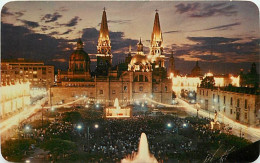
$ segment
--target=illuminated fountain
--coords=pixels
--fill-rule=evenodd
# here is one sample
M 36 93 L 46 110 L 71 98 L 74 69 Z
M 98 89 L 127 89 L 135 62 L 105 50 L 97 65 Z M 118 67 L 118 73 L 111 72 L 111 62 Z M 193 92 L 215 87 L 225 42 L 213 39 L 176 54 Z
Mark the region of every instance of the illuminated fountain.
M 112 106 L 105 108 L 105 117 L 108 118 L 127 118 L 131 117 L 131 112 L 132 114 L 131 107 L 122 107 L 122 109 L 119 105 L 119 102 L 117 97 L 114 102 L 114 106 Z
M 154 156 L 150 154 L 148 144 L 147 138 L 145 133 L 142 133 L 141 136 L 140 140 L 137 155 L 136 153 L 132 155 L 131 155 L 126 158 L 122 160 L 121 159 L 121 163 L 158 163 L 158 162 Z

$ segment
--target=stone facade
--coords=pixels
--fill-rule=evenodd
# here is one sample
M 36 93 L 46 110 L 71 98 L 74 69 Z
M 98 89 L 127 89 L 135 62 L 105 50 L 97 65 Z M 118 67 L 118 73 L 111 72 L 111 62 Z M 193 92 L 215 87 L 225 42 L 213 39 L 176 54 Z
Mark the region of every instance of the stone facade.
M 120 105 L 128 105 L 133 104 L 137 101 L 141 100 L 145 96 L 153 97 L 154 100 L 159 102 L 166 103 L 170 103 L 172 100 L 172 84 L 171 80 L 167 79 L 161 80 L 159 77 L 156 81 L 154 78 L 152 72 L 135 72 L 131 71 L 129 72 L 124 72 L 120 78 L 101 78 L 97 77 L 92 79 L 92 81 L 80 82 L 62 82 L 62 85 L 58 86 L 55 86 L 50 89 L 51 93 L 51 99 L 53 104 L 65 103 L 70 101 L 75 100 L 79 97 L 85 96 L 87 97 L 96 103 L 100 103 L 106 105 L 104 106 L 109 106 L 113 105 L 115 98 L 118 98 Z M 86 104 L 86 101 L 82 103 Z
M 230 91 L 224 88 L 218 88 L 211 89 L 198 87 L 197 90 L 197 101 L 200 105 L 200 108 L 206 110 L 213 112 L 217 111 L 221 113 L 235 121 L 239 121 L 240 122 L 249 125 L 259 125 L 260 115 L 260 97 L 259 92 L 253 93 L 252 92 L 246 93 L 246 91 L 243 92 L 238 92 Z M 238 87 L 237 87 L 236 89 L 242 89 Z M 248 88 L 245 88 L 245 90 L 248 90 Z

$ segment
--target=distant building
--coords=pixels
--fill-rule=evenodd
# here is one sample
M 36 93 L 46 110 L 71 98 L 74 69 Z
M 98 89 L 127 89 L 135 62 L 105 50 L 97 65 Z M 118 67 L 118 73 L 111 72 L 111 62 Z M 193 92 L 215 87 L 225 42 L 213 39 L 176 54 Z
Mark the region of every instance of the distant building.
M 244 73 L 242 70 L 240 73 L 241 78 L 240 82 L 241 86 L 250 87 L 257 87 L 255 88 L 259 87 L 260 76 L 257 72 L 256 68 L 256 64 L 254 63 L 253 62 L 249 73 L 245 74 Z
M 240 122 L 244 124 L 256 126 L 260 125 L 259 121 L 260 119 L 260 93 L 259 89 L 240 87 L 226 86 L 228 87 L 209 88 L 197 87 L 197 101 L 200 105 L 201 109 L 207 110 L 213 113 L 216 111 L 236 121 Z M 220 118 L 221 121 L 221 115 Z
M 202 76 L 201 70 L 199 66 L 198 61 L 197 61 L 195 66 L 191 71 L 191 76 L 195 77 L 198 76 Z
M 135 53 L 131 52 L 131 46 L 124 62 L 112 67 L 112 59 L 113 57 L 111 49 L 106 12 L 105 9 L 103 12 L 99 36 L 97 46 L 97 67 L 93 74 L 89 74 L 89 68 L 90 62 L 88 54 L 83 49 L 83 44 L 80 39 L 77 43 L 77 50 L 71 54 L 69 65 L 69 69 L 66 71 L 58 71 L 57 82 L 57 86 L 55 86 L 50 89 L 51 101 L 52 104 L 57 104 L 74 100 L 81 97 L 87 97 L 88 101 L 92 101 L 95 103 L 99 103 L 106 106 L 113 105 L 117 97 L 121 106 L 139 103 L 145 96 L 152 98 L 156 101 L 164 103 L 171 103 L 172 99 L 172 81 L 167 78 L 167 72 L 164 63 L 165 56 L 163 54 L 163 49 L 162 45 L 163 41 L 162 36 L 162 32 L 160 27 L 159 16 L 158 12 L 155 13 L 154 25 L 151 37 L 151 45 L 149 54 L 144 54 L 141 38 L 137 46 L 137 52 Z M 142 101 L 145 103 L 149 105 L 149 101 Z
M 45 66 L 43 62 L 34 61 L 27 59 L 21 58 L 17 58 L 19 59 L 5 59 L 1 60 L 1 84 L 2 86 L 7 85 L 13 85 L 17 82 L 29 82 L 31 83 L 31 87 L 48 87 L 53 85 L 54 83 L 54 66 L 46 65 Z

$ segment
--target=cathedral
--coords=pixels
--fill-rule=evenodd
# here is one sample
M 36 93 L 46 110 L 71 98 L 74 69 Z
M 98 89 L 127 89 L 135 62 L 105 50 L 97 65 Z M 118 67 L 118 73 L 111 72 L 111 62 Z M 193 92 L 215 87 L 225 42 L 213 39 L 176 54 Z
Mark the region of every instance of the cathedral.
M 99 36 L 97 44 L 97 52 L 96 56 L 97 60 L 97 65 L 95 71 L 91 74 L 90 67 L 90 57 L 83 49 L 83 43 L 80 38 L 77 42 L 76 49 L 71 55 L 69 61 L 69 69 L 65 71 L 58 70 L 57 81 L 57 86 L 51 87 L 50 92 L 50 99 L 52 104 L 59 104 L 75 100 L 80 97 L 86 97 L 87 101 L 83 101 L 82 103 L 91 101 L 105 106 L 109 106 L 113 105 L 115 99 L 118 98 L 120 105 L 126 105 L 141 104 L 152 105 L 147 101 L 142 101 L 143 97 L 148 97 L 158 102 L 167 103 L 171 103 L 172 99 L 172 80 L 167 78 L 167 70 L 165 66 L 165 57 L 162 44 L 163 44 L 162 32 L 161 30 L 158 11 L 156 10 L 153 29 L 151 35 L 150 50 L 149 54 L 145 54 L 141 38 L 137 45 L 137 52 L 133 53 L 129 49 L 129 53 L 125 58 L 125 62 L 114 66 L 112 65 L 113 53 L 112 55 L 111 43 L 109 34 L 106 11 L 104 9 L 102 17 Z

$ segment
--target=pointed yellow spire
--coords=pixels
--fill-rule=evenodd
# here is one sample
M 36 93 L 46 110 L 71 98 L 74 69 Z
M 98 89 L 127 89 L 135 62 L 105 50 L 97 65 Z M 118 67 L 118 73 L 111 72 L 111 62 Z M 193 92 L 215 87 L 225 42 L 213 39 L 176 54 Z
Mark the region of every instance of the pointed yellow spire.
M 100 31 L 98 42 L 97 48 L 98 54 L 110 55 L 111 53 L 111 49 L 110 42 L 111 44 L 109 37 L 109 32 L 108 28 L 107 19 L 105 8 L 104 8 L 101 22 Z
M 100 33 L 99 37 L 106 40 L 107 39 L 109 39 L 109 34 L 107 22 L 107 18 L 105 8 L 104 9 L 102 17 L 101 25 L 100 29 Z
M 160 42 L 162 43 L 163 39 L 162 41 L 162 33 L 161 31 L 159 17 L 158 11 L 156 8 L 155 12 L 156 11 L 154 22 L 153 30 L 151 38 L 151 44 L 152 46 L 156 44 L 155 43 L 159 41 Z

